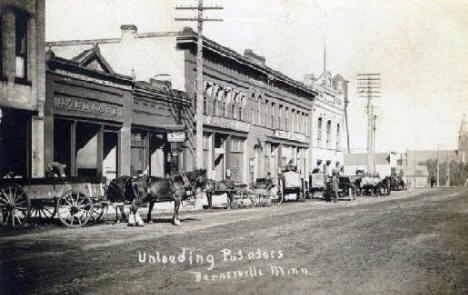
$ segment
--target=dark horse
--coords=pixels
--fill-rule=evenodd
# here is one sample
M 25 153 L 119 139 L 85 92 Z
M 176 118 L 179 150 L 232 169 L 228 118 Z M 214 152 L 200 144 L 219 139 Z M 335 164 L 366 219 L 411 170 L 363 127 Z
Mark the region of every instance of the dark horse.
M 178 213 L 181 201 L 190 197 L 197 188 L 204 189 L 206 181 L 206 170 L 197 170 L 192 172 L 182 173 L 168 178 L 152 177 L 144 175 L 137 177 L 122 176 L 112 180 L 109 186 L 107 194 L 109 201 L 113 203 L 119 202 L 131 204 L 130 212 L 131 216 L 135 216 L 135 222 L 129 220 L 129 224 L 137 223 L 139 225 L 143 225 L 139 221 L 137 211 L 144 203 L 149 203 L 148 217 L 148 221 L 151 222 L 151 213 L 155 202 L 168 201 L 174 201 L 174 205 L 173 224 L 180 225 L 178 218 Z M 121 213 L 123 218 L 126 217 L 121 206 Z

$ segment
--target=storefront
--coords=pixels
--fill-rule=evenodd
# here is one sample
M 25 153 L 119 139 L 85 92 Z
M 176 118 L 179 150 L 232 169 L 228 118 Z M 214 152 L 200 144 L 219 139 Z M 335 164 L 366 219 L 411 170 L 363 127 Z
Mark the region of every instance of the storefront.
M 182 123 L 181 115 L 183 110 L 188 108 L 190 102 L 184 96 L 182 92 L 170 89 L 166 83 L 156 80 L 150 80 L 150 82 L 136 82 L 133 94 L 133 99 L 131 119 L 132 130 L 131 131 L 131 175 L 144 174 L 161 177 L 178 173 L 185 170 L 183 166 L 182 152 L 184 148 L 184 144 L 186 140 L 185 127 Z
M 246 139 L 248 135 L 249 128 L 249 124 L 241 121 L 213 116 L 205 116 L 204 137 L 204 168 L 207 169 L 209 178 L 215 180 L 220 181 L 225 179 L 229 176 L 234 182 L 244 182 L 247 176 L 245 172 L 247 164 L 246 151 Z
M 71 60 L 64 59 L 51 55 L 48 60 L 46 115 L 46 163 L 57 162 L 66 165 L 66 174 L 72 176 L 104 176 L 108 181 L 120 175 L 137 175 L 166 176 L 182 171 L 180 156 L 185 140 L 185 127 L 180 122 L 181 108 L 187 107 L 188 101 L 183 101 L 183 94 L 169 88 L 158 81 L 144 82 L 135 82 L 132 78 L 116 74 L 99 53 L 99 48 L 95 47 Z
M 88 56 L 89 60 L 83 62 L 59 58 L 49 53 L 46 76 L 45 147 L 45 154 L 46 164 L 56 162 L 66 165 L 65 171 L 68 176 L 103 176 L 108 179 L 112 179 L 119 175 L 129 174 L 130 118 L 129 110 L 131 106 L 133 82 L 132 78 L 116 74 L 97 54 Z

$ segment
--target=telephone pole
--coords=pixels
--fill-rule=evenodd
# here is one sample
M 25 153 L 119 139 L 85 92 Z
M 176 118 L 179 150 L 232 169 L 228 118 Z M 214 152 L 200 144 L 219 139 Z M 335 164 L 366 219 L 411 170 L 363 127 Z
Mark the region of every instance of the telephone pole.
M 196 87 L 195 119 L 196 126 L 195 155 L 195 169 L 201 169 L 203 166 L 203 103 L 204 99 L 203 66 L 203 25 L 205 21 L 222 21 L 222 19 L 214 19 L 204 18 L 203 13 L 206 10 L 220 10 L 224 8 L 217 6 L 203 6 L 203 0 L 198 0 L 198 6 L 178 6 L 174 8 L 177 10 L 197 10 L 197 17 L 183 18 L 175 18 L 175 21 L 184 21 L 197 22 L 197 51 L 196 62 L 197 66 Z
M 375 122 L 376 116 L 374 116 L 374 112 L 373 101 L 374 98 L 379 98 L 381 94 L 381 88 L 380 81 L 381 83 L 380 73 L 358 73 L 357 78 L 358 86 L 357 84 L 358 95 L 363 98 L 367 98 L 367 114 L 368 118 L 367 131 L 367 169 L 368 173 L 373 174 L 375 173 L 375 139 L 374 141 L 375 133 Z
M 440 176 L 440 147 L 438 144 L 438 152 L 437 156 L 438 154 L 437 161 L 437 187 L 441 186 L 440 185 L 440 178 L 439 180 Z

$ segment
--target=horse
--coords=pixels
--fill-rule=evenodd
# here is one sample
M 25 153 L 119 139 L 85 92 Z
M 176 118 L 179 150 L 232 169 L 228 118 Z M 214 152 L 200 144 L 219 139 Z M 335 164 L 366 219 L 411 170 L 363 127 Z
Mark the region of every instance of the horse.
M 130 202 L 131 204 L 129 220 L 129 225 L 135 225 L 143 226 L 143 222 L 137 211 L 144 204 L 149 203 L 147 221 L 152 224 L 151 213 L 155 202 L 160 201 L 175 201 L 173 220 L 174 225 L 180 225 L 178 218 L 178 213 L 181 201 L 191 196 L 190 192 L 198 188 L 204 189 L 205 184 L 206 170 L 197 170 L 192 172 L 178 174 L 169 178 L 155 177 L 145 175 L 137 177 L 121 176 L 111 181 L 107 193 L 109 201 L 113 204 L 119 202 L 123 203 Z M 125 214 L 123 208 L 123 204 L 119 206 L 122 218 L 125 219 Z M 117 211 L 116 206 L 116 215 L 117 221 L 119 221 Z
M 377 192 L 378 188 L 379 190 L 380 178 L 376 177 L 372 177 L 366 176 L 360 179 L 358 183 L 359 187 L 360 195 L 361 197 L 364 191 L 370 192 L 373 197 Z
M 197 189 L 205 190 L 207 182 L 205 168 L 180 174 L 170 178 L 149 177 L 147 198 L 142 201 L 144 202 L 149 202 L 149 207 L 147 217 L 147 222 L 152 223 L 152 219 L 151 215 L 155 202 L 168 201 L 174 201 L 173 225 L 180 225 L 180 222 L 178 218 L 180 205 L 182 201 L 192 196 Z
M 118 211 L 120 208 L 121 219 L 126 220 L 124 209 L 125 202 L 131 202 L 131 206 L 130 215 L 135 216 L 137 209 L 137 200 L 144 199 L 147 197 L 147 177 L 143 176 L 139 177 L 121 176 L 112 180 L 109 184 L 107 191 L 107 199 L 112 203 L 115 208 L 116 216 L 116 220 L 118 224 L 120 221 L 118 217 Z M 143 222 L 142 222 L 141 218 L 135 217 L 133 218 L 138 220 L 131 220 L 129 215 L 129 224 L 132 225 L 136 224 L 141 226 Z
M 379 184 L 379 186 L 380 190 L 379 190 L 381 195 L 385 194 L 386 195 L 390 195 L 391 191 L 391 177 L 389 176 L 385 176 Z

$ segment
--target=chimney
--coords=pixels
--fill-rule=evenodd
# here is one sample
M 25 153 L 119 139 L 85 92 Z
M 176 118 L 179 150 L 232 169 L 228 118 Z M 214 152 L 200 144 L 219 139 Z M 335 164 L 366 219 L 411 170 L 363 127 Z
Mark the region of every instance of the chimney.
M 256 54 L 250 49 L 245 49 L 244 52 L 244 57 L 245 57 L 250 61 L 259 65 L 264 66 L 265 66 L 266 62 L 266 60 L 264 56 L 261 56 Z
M 172 89 L 172 79 L 170 74 L 159 74 L 150 78 L 150 84 L 155 87 L 159 87 L 163 86 L 165 88 Z
M 120 26 L 121 33 L 121 37 L 123 40 L 134 39 L 137 34 L 137 29 L 136 25 L 132 24 L 124 24 Z
M 311 87 L 312 88 L 314 83 L 316 80 L 316 78 L 314 74 L 305 74 L 304 77 L 304 83 L 307 87 Z

